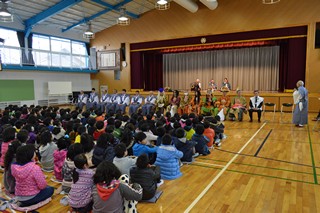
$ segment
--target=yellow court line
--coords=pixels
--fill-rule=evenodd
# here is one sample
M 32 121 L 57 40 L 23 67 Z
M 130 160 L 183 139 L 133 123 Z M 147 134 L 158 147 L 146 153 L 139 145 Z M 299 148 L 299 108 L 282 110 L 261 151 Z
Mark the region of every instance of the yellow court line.
M 235 155 L 223 168 L 214 178 L 207 186 L 198 196 L 189 206 L 184 212 L 187 213 L 191 211 L 191 210 L 199 201 L 209 190 L 212 186 L 222 175 L 228 168 L 239 155 L 251 142 L 254 138 L 263 128 L 266 124 L 265 122 L 255 133 L 242 147 Z

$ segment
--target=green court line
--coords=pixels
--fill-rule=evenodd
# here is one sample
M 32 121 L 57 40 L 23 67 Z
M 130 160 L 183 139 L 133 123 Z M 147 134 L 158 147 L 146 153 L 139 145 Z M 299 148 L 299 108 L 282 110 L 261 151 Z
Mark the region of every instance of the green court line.
M 307 125 L 309 140 L 310 147 L 310 151 L 312 163 L 313 172 L 315 184 L 318 184 L 317 176 L 316 172 L 316 168 L 315 164 L 313 151 L 311 139 L 309 127 L 309 125 Z
M 297 173 L 312 175 L 314 174 L 310 172 L 304 172 L 292 170 L 280 168 L 276 168 L 272 167 L 262 166 L 252 164 L 240 163 L 234 162 L 231 164 L 235 164 L 248 166 L 262 168 L 277 170 L 282 171 Z M 204 160 L 208 160 L 220 162 L 227 162 L 229 161 L 217 160 L 205 158 L 198 158 Z M 320 175 L 320 174 L 318 175 L 319 177 Z
M 250 175 L 265 177 L 269 178 L 285 180 L 288 181 L 297 182 L 309 184 L 316 185 L 316 183 L 312 182 L 305 181 L 292 179 L 279 177 L 275 176 L 266 175 L 253 173 L 247 172 L 238 171 L 236 170 L 226 169 L 226 171 L 238 173 Z M 221 170 L 224 168 L 219 168 L 213 167 L 202 165 L 190 164 L 191 166 L 195 166 L 209 168 L 214 169 Z

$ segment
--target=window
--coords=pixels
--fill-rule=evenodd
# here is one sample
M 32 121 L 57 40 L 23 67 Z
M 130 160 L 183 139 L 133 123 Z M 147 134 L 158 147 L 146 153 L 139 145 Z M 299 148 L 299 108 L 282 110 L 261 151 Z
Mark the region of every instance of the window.
M 71 44 L 70 46 L 71 41 L 67 39 L 63 39 L 54 37 L 51 37 L 51 51 L 56 52 L 67 53 L 71 53 Z
M 0 28 L 0 38 L 4 39 L 5 41 L 4 40 L 4 45 L 7 46 L 20 47 L 19 42 L 17 37 L 17 33 L 16 31 L 4 29 Z
M 87 55 L 87 52 L 86 47 L 84 43 L 72 41 L 72 53 L 78 55 Z
M 2 45 L 0 45 L 0 49 L 1 59 L 2 63 L 7 64 L 18 64 L 20 63 L 21 53 L 19 46 L 20 47 L 17 35 L 17 32 L 12 30 L 2 29 L 0 27 L 0 38 L 4 39 L 3 47 Z
M 37 34 L 33 34 L 32 39 L 32 54 L 35 66 L 61 67 L 80 68 L 84 69 L 88 68 L 89 60 L 85 43 L 78 41 L 73 41 L 69 39 L 65 39 L 61 38 L 42 35 Z M 4 40 L 4 44 L 0 43 L 0 51 L 2 62 L 6 64 L 20 64 L 25 62 L 21 62 L 21 53 L 25 53 L 21 50 L 16 31 L 3 29 L 0 28 L 0 38 Z
M 44 50 L 45 50 L 49 51 L 50 49 L 50 37 L 46 36 L 36 35 L 34 33 L 33 38 L 33 49 Z

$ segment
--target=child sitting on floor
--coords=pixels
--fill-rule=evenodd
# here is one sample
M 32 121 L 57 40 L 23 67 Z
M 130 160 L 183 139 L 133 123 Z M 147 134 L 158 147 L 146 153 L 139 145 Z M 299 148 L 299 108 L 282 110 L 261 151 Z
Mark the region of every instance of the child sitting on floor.
M 146 134 L 142 132 L 138 132 L 137 134 L 136 132 L 135 138 L 136 142 L 133 147 L 133 152 L 134 156 L 139 156 L 144 153 L 150 155 L 148 154 L 156 153 L 158 147 L 153 147 L 149 145 L 148 147 L 147 142 L 146 138 L 147 138 Z
M 57 141 L 57 145 L 58 149 L 54 151 L 53 155 L 54 159 L 54 176 L 56 181 L 61 182 L 62 180 L 62 168 L 67 155 L 67 150 L 70 145 L 70 140 L 64 136 Z
M 112 162 L 102 161 L 97 168 L 94 177 L 94 184 L 92 192 L 93 200 L 93 212 L 123 212 L 124 207 L 123 204 L 125 199 L 130 200 L 134 200 L 139 201 L 142 197 L 142 188 L 138 189 L 134 189 L 129 186 L 125 184 L 121 183 L 117 180 L 121 175 L 120 171 L 117 168 Z
M 18 147 L 16 157 L 16 163 L 12 164 L 11 168 L 12 174 L 16 181 L 15 192 L 16 198 L 19 202 L 20 207 L 30 206 L 36 204 L 49 198 L 53 195 L 54 189 L 53 187 L 47 186 L 47 181 L 46 183 L 45 177 L 41 169 L 34 161 L 36 156 L 35 149 L 33 145 L 27 145 Z
M 4 164 L 4 170 L 3 181 L 5 189 L 5 192 L 10 195 L 14 195 L 15 191 L 15 179 L 12 175 L 11 169 L 11 165 L 16 162 L 16 152 L 17 150 L 21 145 L 20 141 L 16 140 L 9 144 L 8 150 L 5 157 Z
M 62 170 L 62 179 L 63 177 L 62 186 L 62 194 L 66 194 L 70 191 L 73 179 L 73 176 L 72 178 L 74 167 L 75 169 L 74 160 L 75 156 L 84 152 L 83 149 L 82 145 L 80 143 L 76 143 L 69 146 L 66 158 L 63 165 Z
M 52 141 L 52 135 L 50 131 L 49 130 L 45 130 L 47 131 L 42 132 L 40 138 L 40 142 L 39 153 L 41 158 L 40 160 L 42 167 L 43 170 L 47 172 L 52 172 L 54 168 L 54 159 L 53 154 L 56 149 L 58 149 L 56 144 L 53 142 Z
M 140 184 L 143 189 L 143 193 L 142 200 L 148 200 L 154 197 L 155 194 L 158 186 L 164 182 L 160 178 L 160 167 L 158 166 L 150 165 L 148 156 L 146 154 L 142 154 L 137 158 L 136 167 L 131 168 L 130 170 L 131 182 Z
M 157 156 L 155 164 L 156 165 L 160 167 L 161 174 L 161 178 L 167 180 L 172 180 L 180 177 L 183 174 L 180 172 L 180 168 L 179 163 L 180 165 L 179 159 L 183 157 L 183 153 L 175 148 L 172 144 L 172 140 L 171 135 L 167 134 L 162 137 L 162 145 L 158 148 L 157 152 Z
M 196 142 L 187 140 L 186 137 L 186 133 L 183 128 L 178 128 L 176 131 L 176 137 L 173 138 L 173 143 L 178 150 L 182 152 L 183 152 L 183 156 L 181 159 L 182 162 L 190 163 L 194 161 L 194 157 L 197 157 L 199 154 L 195 152 L 195 148 Z
M 75 155 L 74 162 L 76 169 L 74 169 L 73 174 L 73 184 L 71 185 L 71 189 L 68 196 L 70 205 L 73 209 L 73 210 L 78 212 L 81 213 L 86 213 L 91 211 L 92 209 L 92 196 L 93 178 L 94 172 L 90 169 L 89 168 L 88 162 L 86 157 L 85 154 L 80 154 L 76 156 Z
M 192 140 L 198 143 L 195 146 L 196 152 L 200 153 L 198 154 L 206 155 L 210 154 L 210 152 L 208 148 L 207 144 L 209 141 L 209 139 L 205 136 L 203 135 L 204 131 L 204 126 L 201 124 L 197 124 L 195 128 L 195 133 L 192 137 Z
M 130 156 L 132 157 L 127 156 L 127 152 L 125 144 L 121 143 L 117 145 L 116 145 L 114 149 L 115 151 L 115 159 L 114 157 L 113 162 L 118 169 L 120 170 L 121 174 L 127 174 L 130 178 L 130 170 L 136 163 L 137 158 L 134 156 Z

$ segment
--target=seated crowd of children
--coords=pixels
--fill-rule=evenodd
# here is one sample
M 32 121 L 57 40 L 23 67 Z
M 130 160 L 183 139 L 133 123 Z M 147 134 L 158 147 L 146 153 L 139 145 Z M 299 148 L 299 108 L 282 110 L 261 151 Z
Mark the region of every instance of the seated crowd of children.
M 0 166 L 4 170 L 3 181 L 4 189 L 7 195 L 15 199 L 20 207 L 30 206 L 50 198 L 54 192 L 54 188 L 48 185 L 43 171 L 54 175 L 50 180 L 61 184 L 58 190 L 62 194 L 68 194 L 67 201 L 74 212 L 122 212 L 127 200 L 132 208 L 131 201 L 148 200 L 154 197 L 159 186 L 163 184 L 163 180 L 172 180 L 183 176 L 179 168 L 185 163 L 192 163 L 198 155 L 208 155 L 213 146 L 220 146 L 222 139 L 226 138 L 224 131 L 224 125 L 220 122 L 219 117 L 205 117 L 193 114 L 175 114 L 172 118 L 170 112 L 163 116 L 160 112 L 143 116 L 140 111 L 129 116 L 120 113 L 116 114 L 112 112 L 106 115 L 98 111 L 89 110 L 81 113 L 81 110 L 61 109 L 57 107 L 23 106 L 24 107 L 10 106 L 0 113 L 0 135 L 1 149 Z M 129 178 L 128 182 L 123 182 L 124 178 Z

